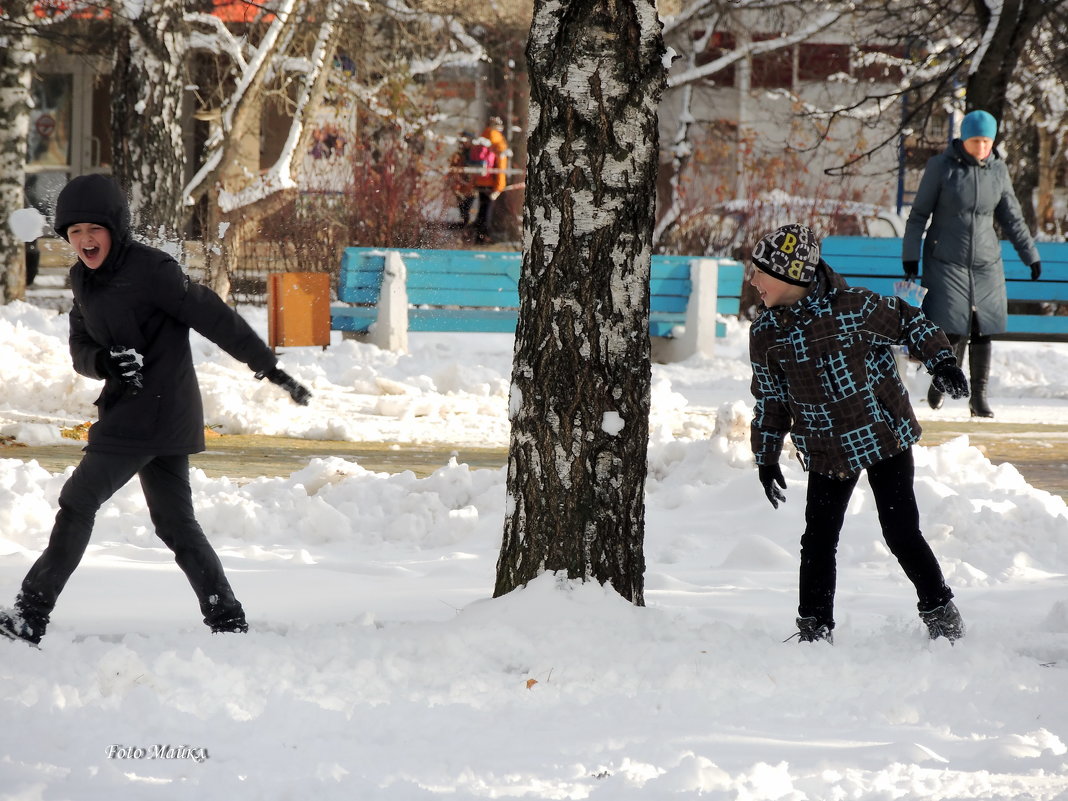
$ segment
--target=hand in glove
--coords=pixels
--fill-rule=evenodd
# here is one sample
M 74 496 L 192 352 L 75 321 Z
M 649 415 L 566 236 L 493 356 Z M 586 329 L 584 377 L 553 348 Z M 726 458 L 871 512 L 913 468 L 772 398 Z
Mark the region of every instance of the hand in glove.
M 968 382 L 963 371 L 956 363 L 955 359 L 949 359 L 936 366 L 934 372 L 933 385 L 938 391 L 948 395 L 955 400 L 969 396 Z
M 275 367 L 268 371 L 256 373 L 255 378 L 260 379 L 265 377 L 271 382 L 285 390 L 297 404 L 307 406 L 311 396 L 310 391 L 281 369 Z
M 913 281 L 918 278 L 919 270 L 919 261 L 903 261 L 903 271 L 907 281 Z
M 778 463 L 771 465 L 758 465 L 758 473 L 759 479 L 764 488 L 767 497 L 773 507 L 777 509 L 780 502 L 785 502 L 786 498 L 782 490 L 787 486 Z
M 1036 261 L 1030 265 L 1031 275 L 1031 280 L 1038 280 L 1041 275 L 1041 261 Z
M 136 349 L 123 346 L 112 346 L 109 350 L 101 352 L 98 358 L 98 370 L 109 377 L 119 381 L 135 394 L 143 388 L 143 357 Z

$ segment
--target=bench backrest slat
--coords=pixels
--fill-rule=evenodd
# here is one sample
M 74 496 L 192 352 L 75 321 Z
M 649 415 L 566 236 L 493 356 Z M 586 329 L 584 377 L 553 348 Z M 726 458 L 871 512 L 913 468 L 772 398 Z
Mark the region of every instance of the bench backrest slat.
M 901 257 L 902 242 L 901 238 L 828 237 L 823 240 L 821 249 L 823 257 L 837 272 L 847 275 L 901 278 L 903 274 Z M 1043 276 L 1036 284 L 1053 284 L 1068 283 L 1068 244 L 1064 242 L 1038 242 L 1037 246 L 1043 266 Z M 1011 243 L 1002 240 L 1001 247 L 1006 276 L 1010 280 L 1030 280 L 1029 266 L 1021 263 Z
M 404 261 L 407 276 L 406 284 L 410 305 L 461 306 L 518 308 L 518 280 L 522 264 L 521 254 L 512 252 L 428 250 L 415 251 L 399 249 L 398 253 Z M 338 299 L 344 302 L 361 305 L 374 305 L 378 300 L 385 255 L 383 249 L 350 247 L 344 250 L 338 288 Z M 651 310 L 683 315 L 692 289 L 690 278 L 691 256 L 652 256 L 650 284 Z M 742 268 L 731 270 L 732 265 L 720 265 L 720 299 L 740 296 Z M 736 313 L 737 302 L 733 308 L 723 313 Z
M 1006 338 L 1068 339 L 1068 316 L 1047 314 L 1042 304 L 1068 303 L 1068 242 L 1037 242 L 1043 268 L 1040 280 L 1032 281 L 1029 266 L 1022 264 L 1011 243 L 1002 240 L 1001 247 L 1006 279 L 1006 291 L 1010 304 L 1007 326 Z M 852 285 L 865 287 L 882 294 L 894 294 L 894 284 L 903 279 L 900 238 L 828 237 L 822 243 L 823 258 Z M 1033 313 L 1024 313 L 1027 303 L 1035 304 Z
M 471 287 L 412 287 L 410 284 L 407 290 L 409 305 L 416 306 L 467 307 L 506 308 L 518 309 L 519 301 L 517 289 L 479 289 Z
M 522 268 L 521 252 L 397 249 L 404 264 L 412 330 L 513 330 L 519 304 L 518 283 Z M 1022 265 L 1010 243 L 1002 242 L 1010 309 L 1007 338 L 1068 339 L 1068 316 L 1024 312 L 1032 302 L 1037 313 L 1044 303 L 1068 303 L 1068 243 L 1038 243 L 1044 270 L 1040 281 L 1031 281 L 1029 267 Z M 890 296 L 903 276 L 900 238 L 828 237 L 823 240 L 823 257 L 852 285 L 865 287 Z M 690 274 L 693 256 L 653 255 L 650 271 L 650 333 L 655 336 L 670 336 L 675 327 L 684 324 L 693 283 Z M 357 327 L 365 324 L 358 308 L 374 307 L 379 303 L 386 252 L 383 248 L 345 248 L 338 284 L 338 299 L 355 307 L 339 316 L 342 325 Z M 743 286 L 744 265 L 738 261 L 718 260 L 715 307 L 716 314 L 737 315 Z

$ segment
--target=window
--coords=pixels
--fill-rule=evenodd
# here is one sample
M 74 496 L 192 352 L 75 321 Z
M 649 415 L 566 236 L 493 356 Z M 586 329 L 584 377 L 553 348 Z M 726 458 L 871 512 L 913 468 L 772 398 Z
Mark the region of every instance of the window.
M 71 162 L 72 95 L 73 75 L 66 73 L 42 75 L 33 82 L 32 91 L 34 105 L 30 117 L 30 132 L 27 155 L 27 165 L 31 167 L 48 168 L 69 166 Z
M 756 88 L 781 88 L 792 89 L 794 85 L 794 46 L 787 46 L 752 56 L 751 87 Z M 768 41 L 780 38 L 779 34 L 757 34 L 754 38 L 755 42 Z
M 736 41 L 733 34 L 717 31 L 712 34 L 705 50 L 696 56 L 696 66 L 702 66 L 708 64 L 736 49 Z M 707 78 L 718 86 L 724 86 L 733 87 L 735 83 L 735 67 L 733 64 Z M 706 33 L 702 31 L 694 33 L 694 40 L 700 40 Z
M 798 79 L 802 81 L 823 81 L 835 74 L 844 73 L 848 74 L 850 69 L 849 46 L 844 44 L 816 44 L 802 43 L 798 49 Z

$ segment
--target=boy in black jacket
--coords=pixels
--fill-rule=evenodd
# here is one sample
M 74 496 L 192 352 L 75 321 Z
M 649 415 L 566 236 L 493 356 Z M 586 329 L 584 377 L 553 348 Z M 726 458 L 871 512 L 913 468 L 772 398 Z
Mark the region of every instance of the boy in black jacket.
M 170 548 L 197 595 L 204 621 L 215 632 L 247 632 L 243 608 L 235 597 L 219 559 L 194 517 L 189 478 L 189 454 L 205 450 L 202 403 L 188 340 L 192 328 L 289 393 L 295 402 L 306 406 L 310 392 L 277 367 L 277 358 L 241 317 L 208 288 L 191 282 L 171 256 L 132 239 L 128 203 L 118 184 L 108 175 L 86 175 L 71 180 L 57 199 L 55 230 L 72 244 L 78 259 L 69 273 L 75 302 L 70 313 L 69 343 L 74 367 L 81 374 L 106 381 L 97 404 L 99 420 L 91 427 L 84 457 L 60 492 L 59 508 L 47 547 L 25 577 L 12 612 L 0 612 L 0 635 L 39 643 L 59 595 L 85 552 L 99 507 L 136 474 L 140 480 L 157 535 Z
M 919 529 L 912 448 L 921 432 L 892 355 L 892 346 L 902 344 L 932 372 L 940 389 L 955 398 L 968 395 L 968 385 L 944 334 L 917 309 L 894 297 L 884 297 L 863 288 L 852 288 L 821 258 L 819 238 L 807 227 L 791 223 L 763 237 L 755 246 L 745 278 L 759 293 L 764 306 L 749 330 L 755 404 L 750 439 L 760 481 L 774 509 L 784 500 L 786 484 L 778 462 L 788 432 L 804 467 L 809 473 L 800 568 L 798 626 L 801 641 L 832 641 L 837 545 L 850 497 L 862 471 L 866 472 L 886 544 L 916 589 L 920 614 L 932 638 L 959 639 L 966 629 L 935 557 Z

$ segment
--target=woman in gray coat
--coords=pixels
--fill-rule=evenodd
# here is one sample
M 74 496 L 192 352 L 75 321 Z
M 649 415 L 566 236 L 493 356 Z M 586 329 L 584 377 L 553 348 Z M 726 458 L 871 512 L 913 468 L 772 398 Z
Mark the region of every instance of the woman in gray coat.
M 976 110 L 963 117 L 960 139 L 954 139 L 944 152 L 928 161 L 906 225 L 902 259 L 907 279 L 918 276 L 922 245 L 923 274 L 922 285 L 929 290 L 923 302 L 923 313 L 947 333 L 959 364 L 963 363 L 964 349 L 968 346 L 971 384 L 970 411 L 973 416 L 994 417 L 986 398 L 991 356 L 991 335 L 1006 331 L 1007 309 L 1004 268 L 994 221 L 998 222 L 1024 264 L 1030 265 L 1032 281 L 1040 278 L 1040 257 L 1022 215 L 1006 165 L 993 150 L 998 121 L 986 111 Z M 932 385 L 927 400 L 934 409 L 941 407 L 944 395 Z

